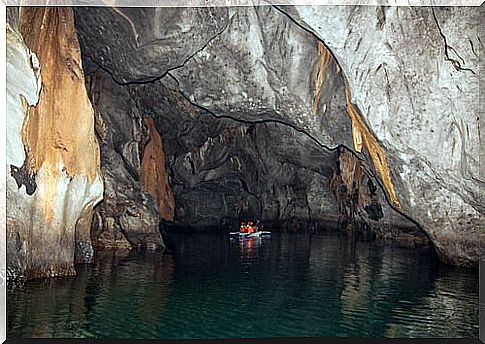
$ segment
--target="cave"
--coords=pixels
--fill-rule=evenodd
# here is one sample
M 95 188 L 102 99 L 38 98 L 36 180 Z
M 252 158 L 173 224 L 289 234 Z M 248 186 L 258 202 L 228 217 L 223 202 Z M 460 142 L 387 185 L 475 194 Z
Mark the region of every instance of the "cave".
M 85 282 L 85 266 L 118 264 L 118 256 L 142 255 L 148 269 L 154 264 L 161 264 L 185 247 L 212 247 L 207 237 L 228 251 L 229 233 L 238 232 L 243 222 L 252 221 L 278 239 L 279 234 L 304 253 L 322 240 L 321 254 L 325 254 L 325 242 L 349 241 L 355 255 L 355 246 L 404 249 L 411 256 L 425 254 L 419 264 L 449 265 L 477 271 L 483 237 L 479 227 L 483 208 L 478 196 L 483 183 L 479 174 L 478 57 L 482 45 L 475 31 L 480 15 L 465 8 L 359 6 L 335 7 L 264 5 L 257 6 L 147 7 L 8 7 L 7 18 L 7 280 L 20 281 L 72 275 Z M 206 252 L 209 265 L 218 265 L 216 253 Z M 194 272 L 198 265 L 188 259 L 190 267 Z

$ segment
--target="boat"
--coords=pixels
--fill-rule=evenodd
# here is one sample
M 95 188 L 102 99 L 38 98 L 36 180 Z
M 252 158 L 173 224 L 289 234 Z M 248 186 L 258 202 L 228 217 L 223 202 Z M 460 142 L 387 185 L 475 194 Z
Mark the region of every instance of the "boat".
M 271 236 L 271 232 L 267 231 L 257 231 L 252 233 L 236 232 L 230 232 L 229 234 L 232 236 L 238 236 L 241 238 L 259 237 L 266 236 Z
M 271 234 L 271 232 L 267 231 L 259 231 L 252 233 L 247 237 L 255 237 L 270 236 Z
M 258 230 L 259 228 L 259 221 L 255 224 L 254 225 L 252 221 L 247 221 L 249 222 L 242 222 L 240 226 L 240 231 L 238 232 L 231 232 L 229 233 L 231 237 L 238 236 L 236 237 L 242 238 L 261 237 L 266 236 L 266 237 L 271 235 L 271 232 L 267 231 Z

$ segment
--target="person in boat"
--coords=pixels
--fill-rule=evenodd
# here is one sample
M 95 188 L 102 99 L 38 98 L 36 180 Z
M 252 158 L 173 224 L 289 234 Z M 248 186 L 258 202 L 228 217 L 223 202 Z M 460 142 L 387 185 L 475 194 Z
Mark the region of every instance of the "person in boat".
M 255 231 L 253 231 L 252 222 L 250 221 L 248 221 L 247 226 L 247 233 L 251 234 Z
M 241 221 L 240 230 L 241 233 L 244 233 L 251 234 L 255 232 L 256 232 L 257 228 L 252 221 Z
M 247 232 L 247 228 L 246 223 L 245 221 L 241 221 L 240 227 L 240 231 L 241 233 L 245 233 Z

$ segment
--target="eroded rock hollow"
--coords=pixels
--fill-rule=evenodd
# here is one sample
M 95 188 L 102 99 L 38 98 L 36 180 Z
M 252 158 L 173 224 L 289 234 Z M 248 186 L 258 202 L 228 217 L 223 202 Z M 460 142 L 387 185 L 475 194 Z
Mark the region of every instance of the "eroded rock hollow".
M 72 271 L 74 262 L 89 262 L 93 249 L 164 249 L 164 230 L 230 231 L 243 219 L 258 219 L 273 231 L 339 231 L 368 238 L 384 238 L 412 245 L 433 245 L 443 262 L 477 267 L 483 235 L 478 230 L 483 207 L 478 199 L 481 182 L 478 173 L 478 54 L 481 47 L 475 31 L 478 14 L 466 9 L 355 7 L 246 7 L 204 8 L 40 8 L 9 12 L 8 51 L 8 118 L 9 136 L 7 163 L 12 172 L 8 180 L 8 240 L 11 271 L 31 277 Z M 462 25 L 459 31 L 451 29 L 450 18 Z M 33 249 L 32 240 L 43 244 Z M 12 76 L 17 69 L 22 77 Z

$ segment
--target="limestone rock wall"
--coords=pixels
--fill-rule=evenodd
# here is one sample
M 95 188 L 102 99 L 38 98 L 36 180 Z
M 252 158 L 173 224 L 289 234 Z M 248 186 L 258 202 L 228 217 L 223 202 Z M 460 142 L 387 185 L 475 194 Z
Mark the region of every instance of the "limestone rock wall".
M 304 133 L 299 133 L 284 124 L 272 123 L 253 123 L 217 117 L 193 105 L 180 94 L 174 81 L 167 78 L 166 82 L 133 87 L 133 95 L 143 112 L 153 114 L 157 130 L 162 133 L 166 164 L 175 201 L 174 224 L 199 230 L 232 228 L 241 219 L 259 219 L 276 230 L 298 231 L 307 229 L 314 222 L 335 227 L 339 212 L 333 203 L 328 183 L 335 164 L 335 154 L 327 150 L 322 151 L 316 143 L 309 140 Z
M 288 221 L 317 219 L 326 214 L 357 216 L 385 237 L 399 226 L 411 228 L 410 234 L 419 237 L 416 222 L 430 238 L 443 261 L 460 265 L 477 266 L 483 234 L 478 231 L 483 210 L 480 198 L 478 100 L 479 12 L 469 8 L 450 8 L 274 6 L 226 8 L 184 8 L 156 9 L 78 8 L 74 10 L 77 35 L 73 34 L 71 9 L 27 10 L 21 14 L 36 25 L 20 25 L 28 46 L 36 52 L 37 58 L 31 58 L 20 37 L 8 52 L 18 57 L 9 70 L 21 69 L 23 78 L 6 77 L 12 85 L 24 84 L 9 89 L 9 126 L 15 134 L 9 138 L 9 198 L 14 206 L 8 216 L 12 230 L 8 237 L 19 266 L 37 261 L 25 238 L 65 243 L 65 249 L 52 254 L 52 261 L 66 261 L 75 248 L 56 228 L 77 222 L 79 230 L 71 233 L 84 243 L 92 207 L 98 201 L 102 190 L 92 123 L 92 110 L 79 81 L 84 81 L 76 43 L 79 36 L 92 101 L 96 106 L 96 132 L 100 138 L 105 200 L 94 212 L 92 237 L 101 247 L 158 247 L 163 245 L 158 226 L 161 218 L 197 227 L 218 226 L 243 215 Z M 72 124 L 64 124 L 76 113 L 76 135 L 66 133 Z M 53 221 L 43 238 L 36 238 L 36 227 L 45 228 L 48 220 Z M 20 213 L 34 214 L 27 226 Z M 39 94 L 40 76 L 46 82 Z M 72 265 L 61 264 L 68 273 Z M 56 196 L 62 188 L 65 199 Z M 74 201 L 77 207 L 63 206 Z
M 227 8 L 223 7 L 208 8 L 200 7 L 184 8 L 170 7 L 122 8 L 108 7 L 75 7 L 77 28 L 85 27 L 87 30 L 77 30 L 84 44 L 83 48 L 87 57 L 91 63 L 98 63 L 113 74 L 118 83 L 138 83 L 149 82 L 160 78 L 170 70 L 183 65 L 195 51 L 203 49 L 207 42 L 221 33 L 228 24 Z M 177 42 L 184 44 L 173 44 Z
M 166 165 L 163 146 L 162 139 L 156 128 L 153 118 L 148 117 L 143 120 L 148 130 L 149 141 L 144 150 L 141 165 L 141 173 L 140 178 L 142 184 L 147 191 L 155 200 L 162 218 L 171 222 L 174 216 L 175 204 L 173 193 L 168 180 L 168 175 L 166 171 Z
M 282 8 L 294 20 L 314 33 L 332 52 L 342 68 L 351 92 L 351 100 L 360 110 L 366 123 L 375 134 L 387 153 L 398 199 L 404 212 L 419 222 L 432 239 L 442 259 L 455 264 L 477 265 L 484 237 L 480 230 L 480 224 L 484 209 L 479 193 L 484 184 L 479 175 L 479 154 L 480 150 L 478 105 L 479 99 L 479 54 L 483 46 L 479 40 L 480 10 L 468 7 L 437 8 L 379 7 L 367 6 L 357 7 L 337 6 L 333 7 L 298 6 Z
M 8 131 L 7 154 L 7 168 L 10 173 L 7 180 L 7 234 L 8 272 L 10 278 L 24 277 L 29 278 L 75 274 L 74 265 L 75 256 L 84 261 L 90 261 L 92 257 L 90 237 L 86 231 L 77 232 L 76 225 L 102 197 L 103 186 L 99 171 L 99 149 L 94 133 L 94 122 L 93 111 L 85 89 L 80 53 L 71 8 L 23 8 L 20 17 L 20 27 L 16 29 L 9 26 L 7 49 L 7 125 Z
M 87 84 L 90 96 L 95 105 L 96 131 L 100 141 L 102 174 L 105 186 L 103 201 L 96 207 L 91 228 L 93 243 L 96 248 L 123 249 L 139 248 L 156 249 L 165 247 L 159 229 L 161 214 L 159 210 L 164 209 L 162 216 L 170 216 L 170 203 L 163 197 L 170 194 L 170 187 L 164 181 L 163 148 L 160 143 L 160 138 L 150 131 L 150 127 L 145 125 L 142 114 L 138 111 L 131 97 L 128 89 L 115 83 L 108 74 L 101 71 L 89 75 Z

